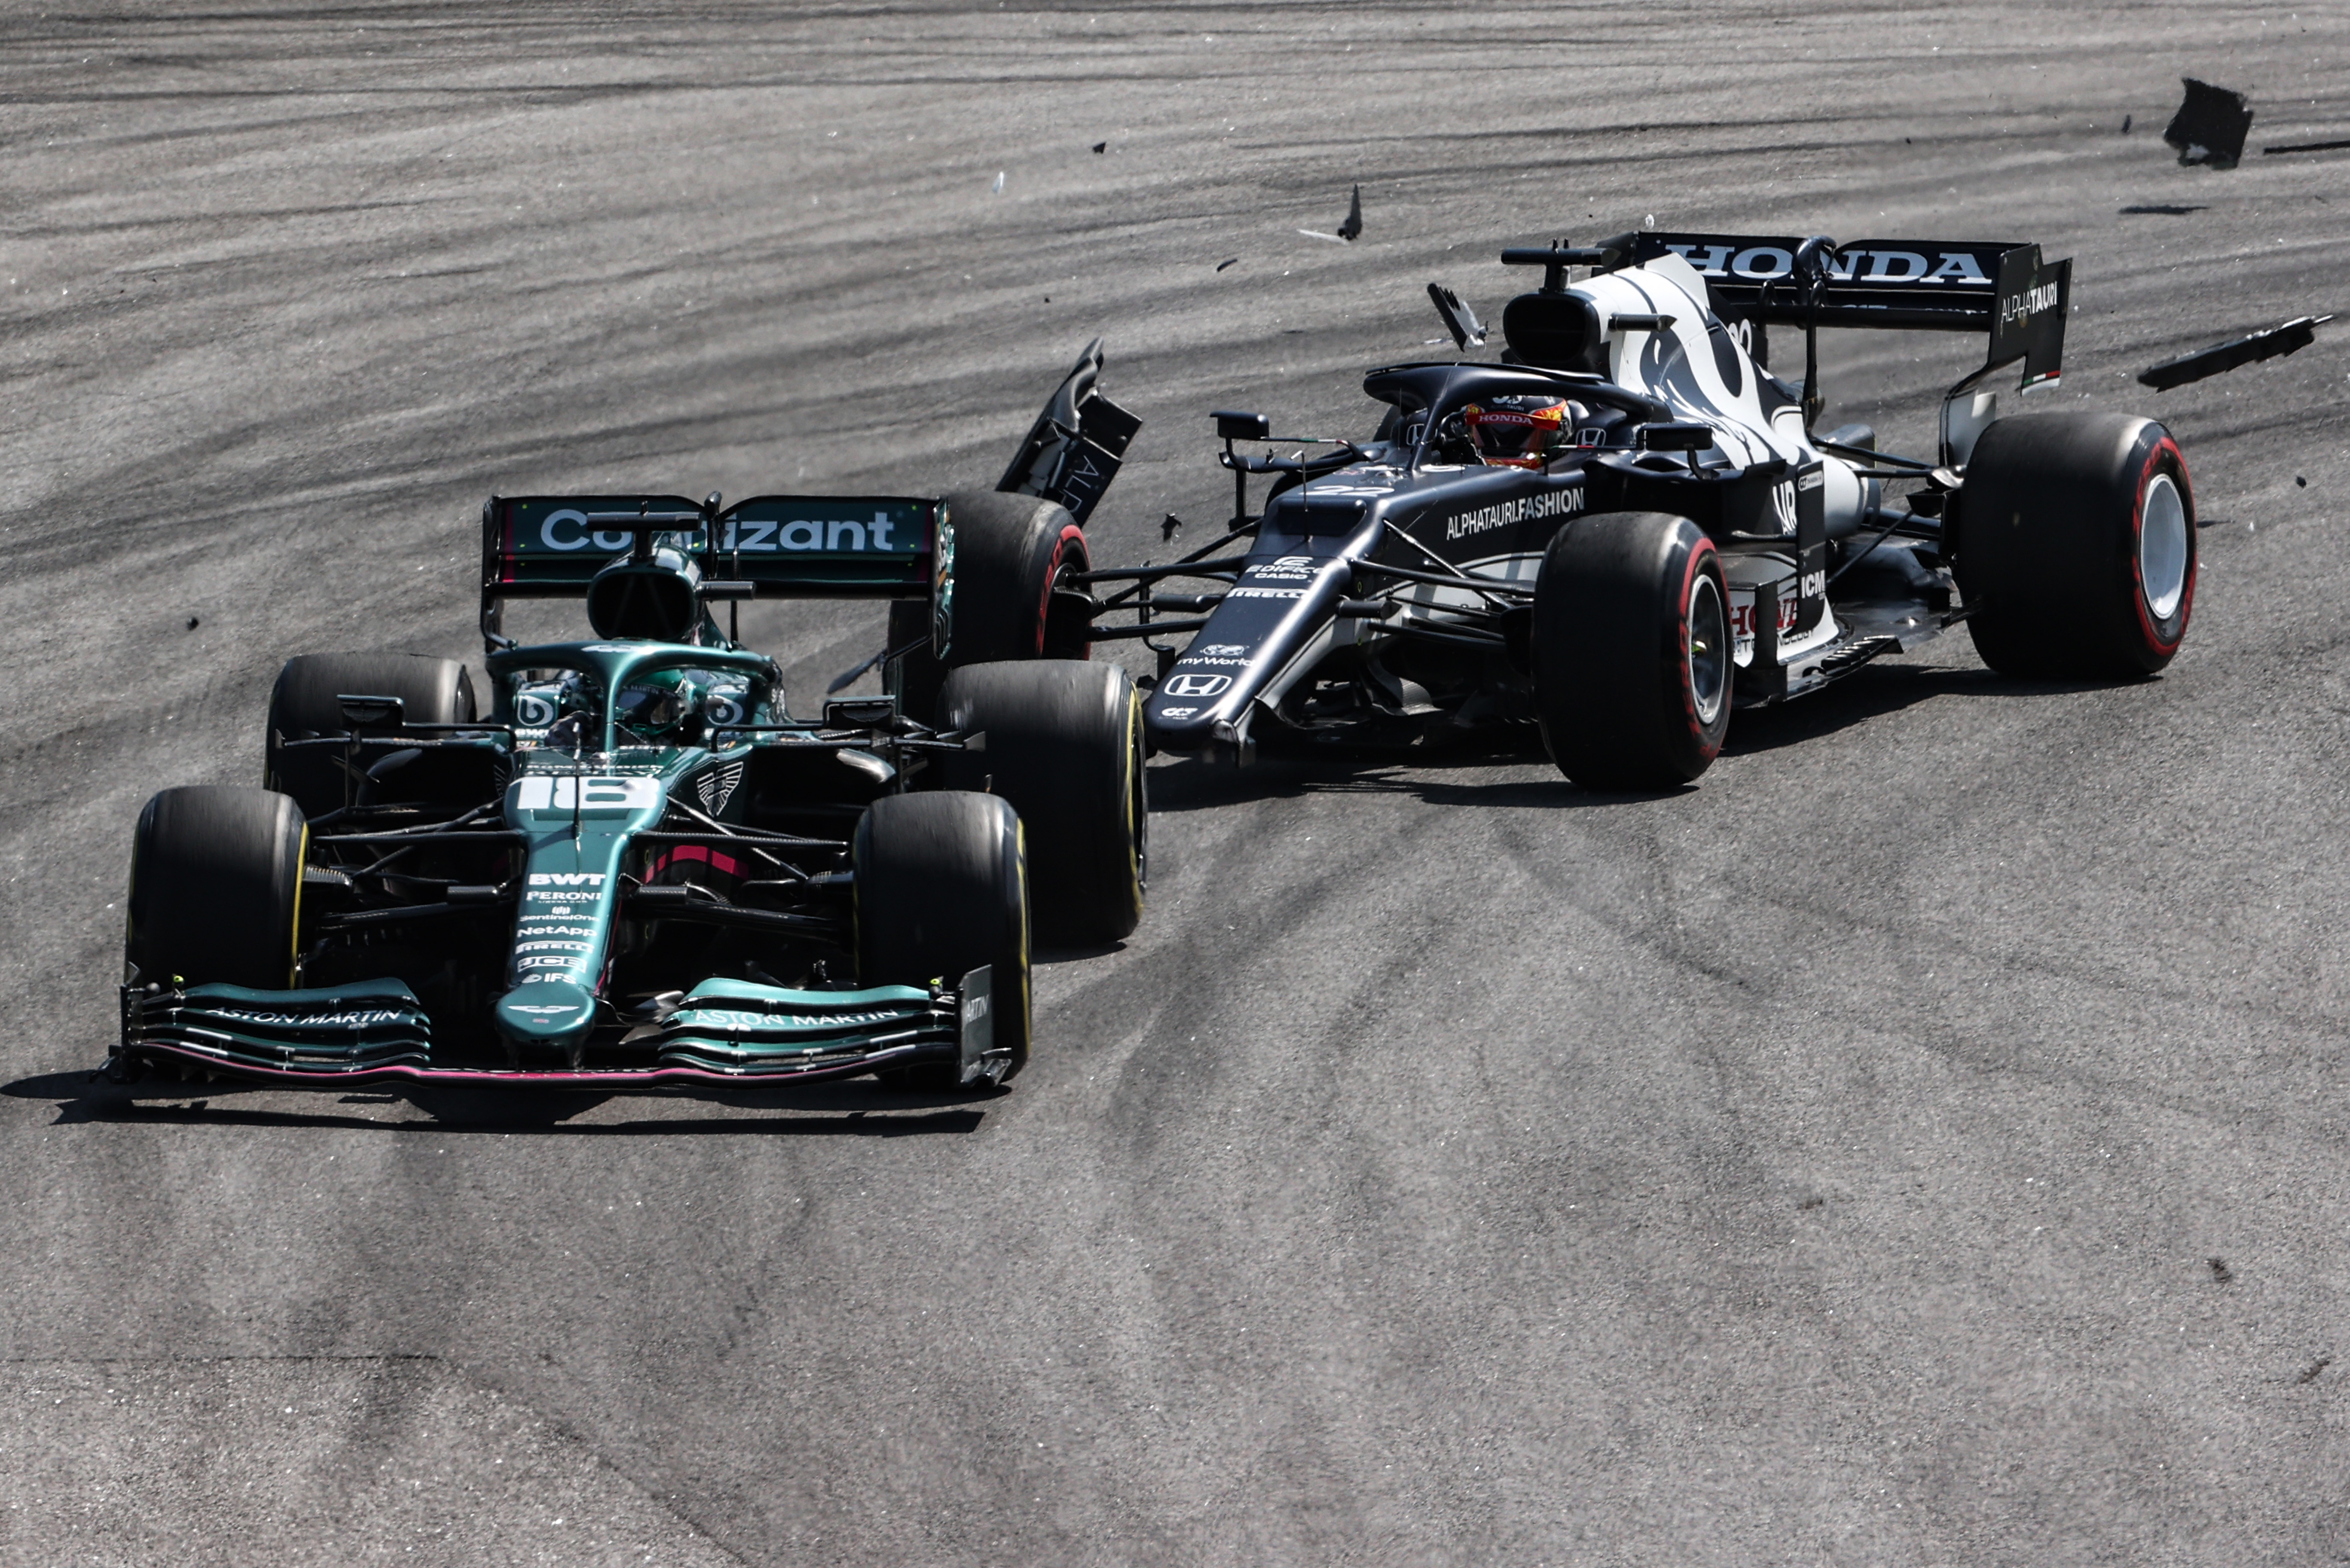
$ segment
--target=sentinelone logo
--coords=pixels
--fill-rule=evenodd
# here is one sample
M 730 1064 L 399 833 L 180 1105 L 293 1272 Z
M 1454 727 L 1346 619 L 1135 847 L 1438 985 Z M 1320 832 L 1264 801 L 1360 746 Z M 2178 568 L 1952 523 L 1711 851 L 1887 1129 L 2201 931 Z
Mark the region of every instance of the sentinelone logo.
M 869 522 L 860 519 L 728 520 L 718 545 L 720 551 L 753 554 L 791 551 L 920 553 L 926 545 L 919 529 L 904 529 L 905 519 L 877 509 Z M 589 530 L 586 514 L 573 508 L 551 512 L 537 528 L 538 543 L 545 548 L 566 553 L 591 548 L 610 553 L 630 547 L 633 536 L 624 532 Z

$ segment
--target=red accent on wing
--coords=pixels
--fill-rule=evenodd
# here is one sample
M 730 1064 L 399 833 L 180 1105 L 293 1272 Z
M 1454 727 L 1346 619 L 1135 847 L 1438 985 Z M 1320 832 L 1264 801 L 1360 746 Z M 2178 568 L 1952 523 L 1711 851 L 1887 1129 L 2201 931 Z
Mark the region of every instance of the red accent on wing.
M 738 877 L 744 875 L 743 864 L 732 857 L 700 845 L 681 845 L 673 846 L 657 857 L 649 868 L 649 877 L 657 877 L 675 862 L 699 861 L 725 875 Z

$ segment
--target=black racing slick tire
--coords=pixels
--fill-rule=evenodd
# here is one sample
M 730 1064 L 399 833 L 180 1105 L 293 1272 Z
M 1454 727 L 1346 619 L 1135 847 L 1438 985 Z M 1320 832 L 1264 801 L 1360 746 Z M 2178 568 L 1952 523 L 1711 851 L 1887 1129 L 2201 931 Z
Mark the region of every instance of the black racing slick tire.
M 942 688 L 938 718 L 942 729 L 985 733 L 983 751 L 943 753 L 942 779 L 949 789 L 986 790 L 1010 802 L 1024 824 L 1035 930 L 1041 940 L 1073 946 L 1106 945 L 1131 934 L 1142 916 L 1148 877 L 1146 772 L 1141 702 L 1133 680 L 1124 669 L 1106 662 L 1047 659 L 968 666 L 951 672 Z
M 402 719 L 411 723 L 463 723 L 478 718 L 470 674 L 458 660 L 398 653 L 342 653 L 296 656 L 285 665 L 273 689 L 268 711 L 265 784 L 293 797 L 307 818 L 345 806 L 350 797 L 340 751 L 333 746 L 286 748 L 286 742 L 347 732 L 338 699 L 344 695 L 393 696 L 402 700 Z
M 981 965 L 992 967 L 993 1044 L 1011 1052 L 1004 1082 L 1024 1067 L 1029 1054 L 1031 1019 L 1027 882 L 1018 819 L 1008 803 L 995 796 L 958 791 L 883 796 L 861 816 L 854 842 L 855 940 L 860 984 L 924 986 L 937 981 L 951 985 Z M 943 1066 L 896 1076 L 920 1087 L 952 1087 L 958 1069 Z
M 2150 419 L 2113 413 L 2048 413 L 1995 421 L 1977 440 L 1959 497 L 1955 569 L 1974 644 L 1984 662 L 2001 674 L 2019 678 L 2142 678 L 2162 670 L 2179 649 L 2191 614 L 2199 564 L 2194 504 L 2184 459 L 2165 427 Z
M 239 786 L 192 786 L 164 790 L 149 801 L 135 829 L 125 956 L 140 982 L 225 983 L 261 989 L 285 989 L 293 985 L 307 827 L 296 802 L 280 793 Z
M 1716 547 L 1694 522 L 1664 514 L 1611 514 L 1576 518 L 1553 536 L 1538 573 L 1530 645 L 1537 712 L 1545 746 L 1563 774 L 1588 790 L 1670 789 L 1696 780 L 1718 755 L 1726 733 L 1731 703 L 1732 659 L 1728 593 Z
M 948 670 L 970 665 L 1019 659 L 1089 658 L 1090 617 L 1065 602 L 1056 613 L 1055 590 L 1066 575 L 1089 570 L 1089 553 L 1082 530 L 1066 508 L 1038 497 L 991 491 L 951 493 L 941 503 L 953 549 L 950 646 L 942 659 L 923 640 L 931 613 L 927 603 L 910 601 L 892 605 L 889 623 L 890 649 L 919 645 L 899 660 L 889 680 L 906 713 L 927 722 Z

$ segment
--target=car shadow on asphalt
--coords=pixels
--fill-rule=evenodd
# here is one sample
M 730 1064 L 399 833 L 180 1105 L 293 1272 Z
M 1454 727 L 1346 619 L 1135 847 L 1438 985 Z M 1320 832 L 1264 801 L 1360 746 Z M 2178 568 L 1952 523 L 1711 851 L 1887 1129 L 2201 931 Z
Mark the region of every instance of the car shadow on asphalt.
M 55 1103 L 55 1125 L 105 1124 L 348 1128 L 383 1132 L 526 1134 L 608 1137 L 728 1135 L 890 1137 L 971 1134 L 984 1125 L 985 1106 L 1011 1092 L 1005 1089 L 927 1093 L 894 1090 L 862 1081 L 701 1093 L 671 1090 L 641 1097 L 673 1104 L 689 1100 L 724 1107 L 735 1115 L 660 1116 L 622 1121 L 577 1121 L 611 1100 L 635 1098 L 594 1092 L 452 1090 L 427 1086 L 312 1090 L 323 1106 L 379 1107 L 376 1116 L 355 1110 L 287 1111 L 282 1102 L 290 1092 L 277 1086 L 154 1079 L 119 1085 L 95 1071 L 41 1074 L 0 1085 L 0 1096 Z M 795 1114 L 763 1116 L 741 1114 L 760 1111 Z M 424 1114 L 401 1116 L 401 1106 Z M 251 1103 L 265 1095 L 272 1104 Z
M 1583 809 L 1666 799 L 1698 787 L 1640 792 L 1589 792 L 1555 774 L 1530 725 L 1515 743 L 1461 742 L 1441 746 L 1263 757 L 1245 769 L 1190 757 L 1156 765 L 1149 771 L 1150 808 L 1154 814 L 1177 814 L 1309 794 L 1353 793 L 1409 794 L 1434 805 Z M 2005 678 L 1985 669 L 1882 664 L 1866 667 L 1817 692 L 1771 707 L 1741 710 L 1731 720 L 1723 756 L 1752 755 L 1817 741 L 1930 701 L 2066 695 L 2136 683 L 2106 680 L 2023 680 Z M 1475 771 L 1525 770 L 1540 768 L 1549 777 L 1498 777 L 1489 784 L 1460 776 Z
M 1727 756 L 1755 754 L 1815 741 L 1930 701 L 2061 696 L 2137 684 L 2132 680 L 2026 680 L 2006 678 L 1986 669 L 1874 663 L 1815 693 L 1767 708 L 1742 710 L 1733 718 L 1722 753 Z
M 1490 782 L 1462 781 L 1458 775 L 1465 770 L 1550 768 L 1537 741 L 1529 747 L 1344 753 L 1263 759 L 1243 769 L 1191 758 L 1154 767 L 1149 774 L 1149 805 L 1154 815 L 1222 808 L 1252 802 L 1336 794 L 1407 794 L 1433 804 L 1572 809 L 1660 797 L 1655 793 L 1627 794 L 1586 792 L 1553 772 L 1547 778 L 1498 777 Z M 1434 769 L 1451 776 L 1430 777 Z

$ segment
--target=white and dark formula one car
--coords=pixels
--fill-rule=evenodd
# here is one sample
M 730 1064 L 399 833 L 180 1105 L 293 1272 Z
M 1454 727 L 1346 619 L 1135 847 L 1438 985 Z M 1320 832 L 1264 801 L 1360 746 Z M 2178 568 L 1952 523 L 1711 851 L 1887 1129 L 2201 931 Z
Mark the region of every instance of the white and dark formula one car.
M 2043 264 L 2036 244 L 1833 240 L 1638 233 L 1587 247 L 1503 251 L 1504 264 L 1544 268 L 1544 285 L 1507 306 L 1502 363 L 1413 363 L 1371 371 L 1363 387 L 1385 409 L 1375 434 L 1361 442 L 1302 437 L 1299 456 L 1246 456 L 1235 444 L 1275 440 L 1262 415 L 1215 415 L 1237 498 L 1229 531 L 1177 564 L 1090 573 L 1097 639 L 1191 634 L 1187 646 L 1162 643 L 1146 726 L 1156 749 L 1246 761 L 1260 741 L 1405 743 L 1473 726 L 1534 722 L 1560 769 L 1590 788 L 1663 787 L 1695 780 L 1720 752 L 1731 711 L 1808 693 L 1887 653 L 1912 649 L 1963 620 L 1985 662 L 2010 677 L 2138 677 L 2163 668 L 2178 649 L 2192 609 L 2197 553 L 2193 503 L 2183 457 L 2159 422 L 2124 414 L 2062 411 L 1997 420 L 1991 373 L 2022 361 L 2024 390 L 2057 380 L 2071 263 Z M 1883 453 L 1865 425 L 1818 432 L 1817 331 L 1827 327 L 1981 332 L 1988 360 L 1949 391 L 1932 459 Z M 1800 328 L 1806 364 L 1801 390 L 1767 369 L 1770 328 Z M 1461 347 L 1484 341 L 1472 311 L 1435 285 L 1429 289 Z M 1260 515 L 1248 511 L 1249 475 L 1274 476 Z

